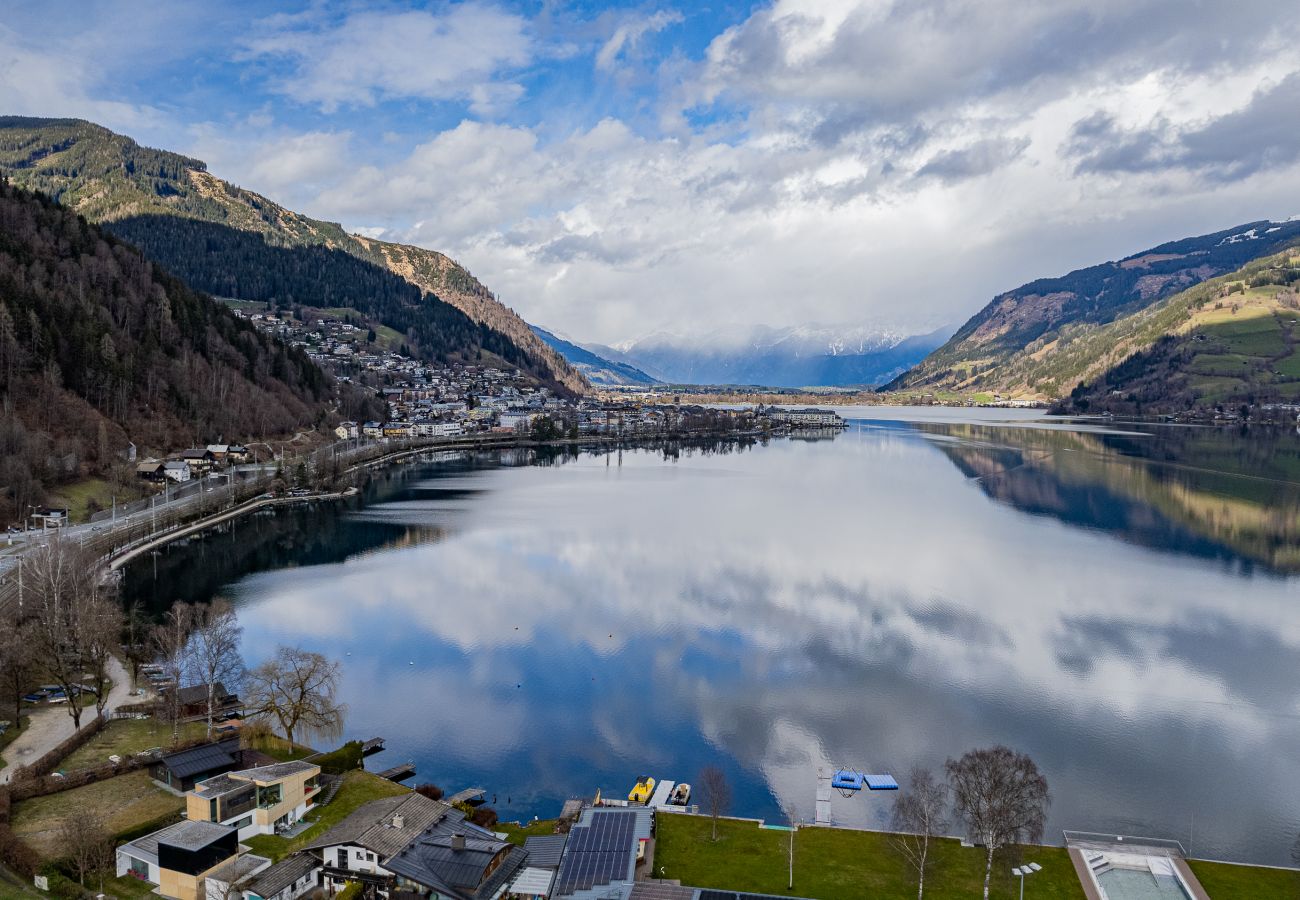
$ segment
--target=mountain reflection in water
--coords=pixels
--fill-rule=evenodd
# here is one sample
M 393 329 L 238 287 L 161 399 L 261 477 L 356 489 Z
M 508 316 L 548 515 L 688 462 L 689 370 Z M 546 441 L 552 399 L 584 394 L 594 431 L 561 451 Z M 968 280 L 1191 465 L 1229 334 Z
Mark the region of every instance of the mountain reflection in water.
M 421 781 L 488 787 L 506 816 L 553 815 L 569 795 L 626 791 L 643 772 L 689 782 L 708 763 L 721 763 L 733 782 L 737 814 L 775 817 L 784 801 L 811 818 L 817 765 L 848 765 L 903 774 L 915 763 L 935 766 L 971 747 L 1003 742 L 1032 754 L 1050 779 L 1053 795 L 1049 840 L 1066 827 L 1178 838 L 1198 855 L 1283 864 L 1300 821 L 1300 584 L 1297 580 L 1297 436 L 1158 427 L 1040 424 L 1023 415 L 980 416 L 868 410 L 835 440 L 775 440 L 765 445 L 573 453 L 458 456 L 378 472 L 356 504 L 283 510 L 134 564 L 126 591 L 156 610 L 175 600 L 229 595 L 240 609 L 250 663 L 288 641 L 343 659 L 349 737 L 386 736 L 392 760 L 415 759 Z M 885 825 L 889 797 L 835 798 L 835 818 L 851 825 Z

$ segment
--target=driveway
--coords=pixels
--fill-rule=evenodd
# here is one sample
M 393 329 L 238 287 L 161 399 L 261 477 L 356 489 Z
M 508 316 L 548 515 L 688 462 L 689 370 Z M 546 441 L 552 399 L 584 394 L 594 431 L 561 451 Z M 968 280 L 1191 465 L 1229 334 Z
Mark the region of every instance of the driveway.
M 15 769 L 40 758 L 74 733 L 73 720 L 64 704 L 33 709 L 29 714 L 29 724 L 26 730 L 2 752 L 4 767 L 0 772 L 0 784 L 8 784 Z M 112 684 L 105 716 L 130 700 L 131 683 L 129 673 L 117 658 L 110 659 L 109 672 Z M 93 707 L 83 712 L 83 723 L 88 723 L 94 716 Z

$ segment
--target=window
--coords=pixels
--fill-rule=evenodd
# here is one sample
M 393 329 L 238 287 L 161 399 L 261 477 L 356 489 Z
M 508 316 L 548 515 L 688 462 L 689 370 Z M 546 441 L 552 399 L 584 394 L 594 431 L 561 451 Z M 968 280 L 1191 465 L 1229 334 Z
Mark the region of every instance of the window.
M 130 864 L 128 874 L 134 877 L 147 881 L 149 874 L 147 863 L 134 857 L 130 857 Z
M 229 827 L 235 828 L 237 830 L 241 830 L 252 825 L 252 816 L 246 816 L 236 821 L 229 823 Z
M 282 797 L 282 787 L 279 783 L 265 787 L 259 787 L 258 792 L 258 806 L 261 808 L 270 808 L 280 804 Z

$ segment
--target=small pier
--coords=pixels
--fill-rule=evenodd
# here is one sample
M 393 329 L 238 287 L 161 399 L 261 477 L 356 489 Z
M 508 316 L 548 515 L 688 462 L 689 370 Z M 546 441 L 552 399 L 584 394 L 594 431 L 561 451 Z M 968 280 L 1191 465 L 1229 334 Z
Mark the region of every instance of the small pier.
M 375 774 L 379 777 L 395 782 L 400 782 L 414 776 L 416 772 L 416 768 L 414 762 L 407 762 L 376 773 Z
M 380 752 L 385 749 L 385 739 L 381 737 L 374 737 L 362 743 L 362 756 L 368 756 Z
M 468 788 L 458 792 L 445 801 L 454 806 L 464 803 L 473 806 L 477 806 L 481 805 L 485 802 L 486 794 L 486 790 L 479 788 Z

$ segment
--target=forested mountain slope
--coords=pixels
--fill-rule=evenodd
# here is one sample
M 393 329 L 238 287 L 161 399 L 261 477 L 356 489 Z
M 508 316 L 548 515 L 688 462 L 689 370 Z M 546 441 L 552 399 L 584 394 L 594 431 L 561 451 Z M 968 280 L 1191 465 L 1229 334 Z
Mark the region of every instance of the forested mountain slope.
M 1055 360 L 1071 375 L 1083 371 L 1083 381 L 1059 407 L 1060 411 L 1147 414 L 1205 413 L 1217 410 L 1237 413 L 1240 407 L 1300 403 L 1300 263 L 1300 250 L 1293 248 L 1251 262 L 1235 272 L 1199 285 L 1140 312 L 1116 321 L 1072 345 Z
M 1061 277 L 1036 280 L 997 297 L 962 326 L 948 342 L 884 388 L 998 392 L 1018 396 L 1056 398 L 1067 394 L 1083 379 L 1097 374 L 1124 357 L 1095 348 L 1101 354 L 1090 362 L 1073 344 L 1086 341 L 1109 324 L 1159 305 L 1163 300 L 1205 280 L 1234 271 L 1251 260 L 1274 253 L 1300 236 L 1300 221 L 1277 223 L 1261 221 L 1216 233 L 1167 243 L 1123 259 L 1075 271 Z
M 140 146 L 128 138 L 82 120 L 0 117 L 0 170 L 20 186 L 41 191 L 132 242 L 196 288 L 221 296 L 319 308 L 345 307 L 407 335 L 411 351 L 430 361 L 480 359 L 483 352 L 568 390 L 583 391 L 586 381 L 468 272 L 445 255 L 425 249 L 371 240 L 348 234 L 339 225 L 306 217 L 211 175 L 202 161 Z
M 220 304 L 157 268 L 137 250 L 50 200 L 0 182 L 0 453 L 0 522 L 42 499 L 47 486 L 111 470 L 131 441 L 143 452 L 173 450 L 218 439 L 235 440 L 289 433 L 327 420 L 335 391 L 332 380 L 300 352 L 262 334 Z

